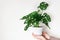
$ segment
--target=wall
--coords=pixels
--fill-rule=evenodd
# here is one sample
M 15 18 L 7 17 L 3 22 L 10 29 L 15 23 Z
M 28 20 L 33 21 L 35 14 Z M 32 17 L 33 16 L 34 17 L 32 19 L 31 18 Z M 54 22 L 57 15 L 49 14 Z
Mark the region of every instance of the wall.
M 41 1 L 43 1 L 43 0 L 0 0 L 0 40 L 34 40 L 34 38 L 32 36 L 30 31 L 25 31 L 23 30 L 25 25 L 23 24 L 24 21 L 20 20 L 21 17 L 28 14 L 29 13 L 37 9 L 37 8 L 36 8 Z M 60 30 L 60 6 L 59 3 L 60 3 L 60 0 L 46 0 L 50 4 L 47 10 L 45 11 L 48 12 L 48 14 L 50 14 L 52 19 L 52 22 L 48 24 L 50 25 L 51 29 L 47 29 L 48 31 L 47 31 L 49 35 L 54 36 L 54 37 L 60 37 L 60 31 L 59 30 Z M 45 0 L 44 1 L 45 1 Z

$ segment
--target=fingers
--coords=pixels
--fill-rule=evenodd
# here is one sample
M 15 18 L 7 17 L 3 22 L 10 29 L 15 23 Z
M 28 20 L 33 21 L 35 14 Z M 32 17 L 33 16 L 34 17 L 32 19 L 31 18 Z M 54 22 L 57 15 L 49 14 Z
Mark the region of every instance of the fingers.
M 39 39 L 42 40 L 47 40 L 42 36 L 40 36 Z
M 50 36 L 45 32 L 42 33 L 42 34 L 46 39 L 50 39 Z
M 35 38 L 39 40 L 47 40 L 42 36 L 36 35 L 32 33 L 32 34 L 34 37 Z
M 43 31 L 42 36 L 38 35 L 35 35 L 33 32 L 32 34 L 34 37 L 35 38 L 39 40 L 45 40 L 50 39 L 50 37 L 45 31 L 44 33 Z

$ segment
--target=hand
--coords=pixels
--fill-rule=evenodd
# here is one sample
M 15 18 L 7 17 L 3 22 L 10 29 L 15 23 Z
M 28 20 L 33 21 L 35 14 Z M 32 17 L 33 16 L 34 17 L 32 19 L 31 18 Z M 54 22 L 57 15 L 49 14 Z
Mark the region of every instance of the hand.
M 42 33 L 41 37 L 40 35 L 35 35 L 37 34 L 32 33 L 33 37 L 34 37 L 39 40 L 46 40 L 50 39 L 50 37 L 46 32 L 42 32 Z

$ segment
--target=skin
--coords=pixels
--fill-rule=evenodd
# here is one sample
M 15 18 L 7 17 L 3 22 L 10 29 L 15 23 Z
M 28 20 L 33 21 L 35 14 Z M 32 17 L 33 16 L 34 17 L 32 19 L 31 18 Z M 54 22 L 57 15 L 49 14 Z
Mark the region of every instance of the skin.
M 40 35 L 35 35 L 37 34 L 32 33 L 33 37 L 37 39 L 38 40 L 49 40 L 50 38 L 50 37 L 46 32 L 42 32 L 42 33 L 41 37 Z

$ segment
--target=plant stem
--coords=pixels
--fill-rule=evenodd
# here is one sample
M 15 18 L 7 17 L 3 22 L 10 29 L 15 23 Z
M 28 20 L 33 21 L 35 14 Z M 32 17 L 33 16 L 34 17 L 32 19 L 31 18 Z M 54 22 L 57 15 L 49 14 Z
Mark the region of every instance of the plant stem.
M 38 8 L 37 7 L 38 11 L 37 9 L 38 13 L 39 14 L 43 14 L 43 10 L 42 10 Z

